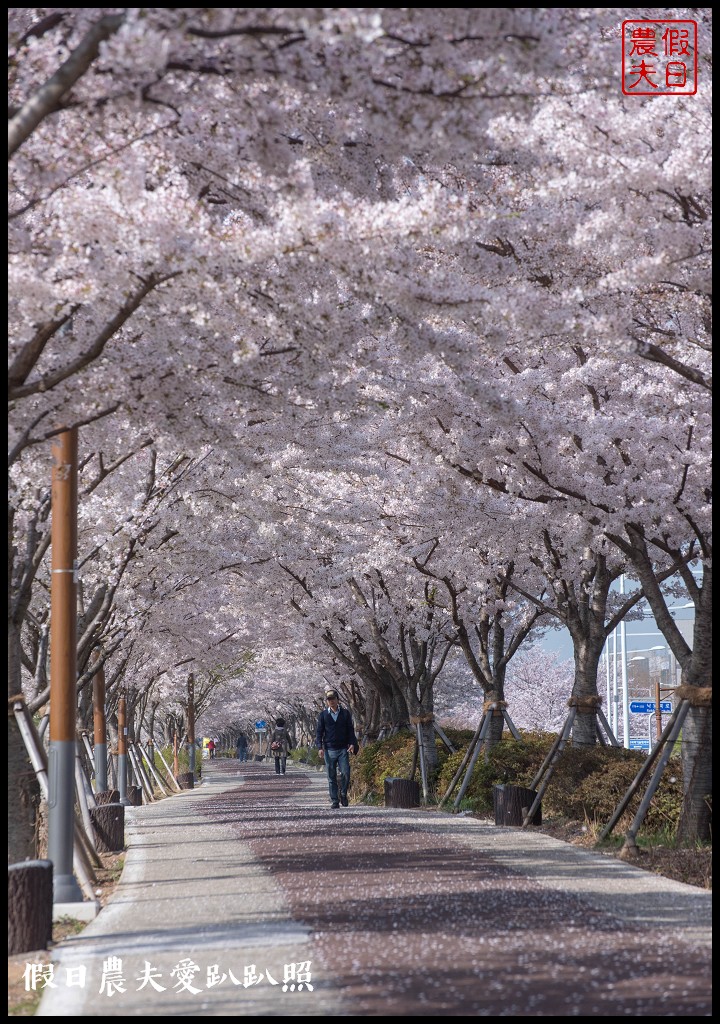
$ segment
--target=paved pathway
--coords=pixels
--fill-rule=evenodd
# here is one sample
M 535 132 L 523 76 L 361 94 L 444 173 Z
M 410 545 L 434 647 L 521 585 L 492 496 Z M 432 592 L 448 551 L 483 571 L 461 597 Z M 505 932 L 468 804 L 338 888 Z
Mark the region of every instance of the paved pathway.
M 435 811 L 355 807 L 331 811 L 323 774 L 293 766 L 283 778 L 275 775 L 270 764 L 217 761 L 207 766 L 202 787 L 147 806 L 126 809 L 126 866 L 113 900 L 86 929 L 54 950 L 56 988 L 45 989 L 38 1016 L 451 1016 L 711 1016 L 711 894 L 538 834 Z

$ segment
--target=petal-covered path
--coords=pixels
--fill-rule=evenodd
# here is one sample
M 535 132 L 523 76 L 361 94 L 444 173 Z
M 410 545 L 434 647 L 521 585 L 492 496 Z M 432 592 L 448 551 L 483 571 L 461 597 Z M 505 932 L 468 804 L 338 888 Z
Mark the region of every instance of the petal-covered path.
M 711 894 L 541 835 L 438 812 L 353 806 L 332 811 L 323 774 L 294 766 L 281 778 L 266 763 L 216 762 L 205 766 L 205 782 L 198 790 L 131 811 L 127 863 L 114 900 L 82 934 L 60 946 L 55 990 L 46 990 L 38 1015 L 365 1016 L 702 1016 L 711 1014 Z M 121 959 L 125 991 L 100 992 L 110 956 Z M 64 985 L 67 968 L 86 968 L 86 985 Z

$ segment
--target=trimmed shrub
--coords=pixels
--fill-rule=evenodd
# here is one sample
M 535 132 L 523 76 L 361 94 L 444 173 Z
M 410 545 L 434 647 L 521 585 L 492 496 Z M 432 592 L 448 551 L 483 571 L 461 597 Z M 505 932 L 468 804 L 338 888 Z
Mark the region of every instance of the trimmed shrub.
M 628 790 L 645 760 L 643 752 L 611 747 L 575 747 L 569 741 L 555 764 L 548 786 L 543 795 L 543 815 L 604 825 Z M 507 783 L 529 788 L 556 739 L 555 734 L 521 731 L 521 741 L 507 737 L 489 751 L 481 752 L 462 802 L 462 808 L 476 813 L 493 815 L 493 786 Z M 365 747 L 357 759 L 353 775 L 353 790 L 356 798 L 368 803 L 382 803 L 384 799 L 384 780 L 387 776 L 409 778 L 415 742 L 414 734 L 407 731 Z M 682 794 L 680 758 L 672 758 L 665 770 L 641 827 L 646 833 L 674 832 L 678 824 Z M 439 770 L 433 782 L 437 800 L 446 792 L 464 757 L 473 732 L 446 730 L 449 738 L 459 749 L 452 755 L 438 739 Z M 641 801 L 649 779 L 645 780 L 633 797 L 620 825 L 629 824 Z M 462 782 L 462 776 L 445 807 L 449 810 Z

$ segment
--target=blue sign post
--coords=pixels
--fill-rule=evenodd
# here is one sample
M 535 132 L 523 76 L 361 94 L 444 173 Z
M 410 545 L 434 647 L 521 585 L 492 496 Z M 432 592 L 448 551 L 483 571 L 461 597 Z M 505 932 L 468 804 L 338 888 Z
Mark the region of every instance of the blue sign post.
M 259 720 L 255 722 L 255 731 L 266 731 L 266 720 Z
M 629 711 L 634 714 L 648 714 L 656 712 L 656 702 L 649 700 L 636 700 L 629 703 Z M 672 701 L 661 701 L 660 706 L 661 713 L 672 713 Z

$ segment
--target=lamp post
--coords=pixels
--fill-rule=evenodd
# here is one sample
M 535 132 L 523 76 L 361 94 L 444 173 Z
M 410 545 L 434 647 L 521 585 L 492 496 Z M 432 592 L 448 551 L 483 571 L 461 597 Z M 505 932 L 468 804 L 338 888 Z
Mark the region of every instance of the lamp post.
M 81 903 L 84 897 L 73 874 L 74 838 L 74 822 L 77 692 L 77 512 L 78 428 L 63 431 L 54 438 L 52 445 L 53 464 L 51 483 L 52 505 L 51 537 L 52 541 L 51 584 L 50 700 L 50 738 L 48 756 L 48 858 L 53 864 L 53 900 L 55 905 Z
M 626 625 L 624 617 L 620 623 L 621 670 L 622 686 L 623 720 L 623 746 L 629 749 L 630 745 L 629 728 L 629 695 L 627 671 L 626 634 Z M 620 594 L 625 595 L 625 574 L 620 576 Z

